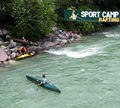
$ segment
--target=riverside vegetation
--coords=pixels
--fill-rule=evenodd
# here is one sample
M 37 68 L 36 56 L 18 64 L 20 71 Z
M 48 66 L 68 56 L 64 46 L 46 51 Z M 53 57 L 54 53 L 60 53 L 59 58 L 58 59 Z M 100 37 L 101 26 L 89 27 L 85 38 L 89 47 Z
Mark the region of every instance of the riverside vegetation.
M 77 10 L 118 10 L 120 9 L 119 4 L 120 6 L 120 0 L 115 1 L 115 0 L 70 0 L 0 0 L 0 26 L 3 26 L 9 30 L 12 37 L 13 38 L 22 38 L 23 36 L 27 39 L 33 41 L 39 40 L 43 38 L 45 36 L 52 32 L 52 28 L 53 26 L 57 26 L 67 31 L 70 30 L 74 31 L 81 32 L 85 35 L 86 34 L 88 34 L 92 32 L 100 30 L 101 27 L 105 25 L 112 25 L 115 23 L 104 23 L 84 22 L 74 22 L 64 21 L 64 10 L 68 9 Z

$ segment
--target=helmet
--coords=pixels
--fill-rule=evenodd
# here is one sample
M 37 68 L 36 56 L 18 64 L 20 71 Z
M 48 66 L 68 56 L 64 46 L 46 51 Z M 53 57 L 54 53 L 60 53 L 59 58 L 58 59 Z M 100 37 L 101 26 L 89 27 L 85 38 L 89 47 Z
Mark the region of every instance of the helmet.
M 45 78 L 45 75 L 43 73 L 42 77 Z

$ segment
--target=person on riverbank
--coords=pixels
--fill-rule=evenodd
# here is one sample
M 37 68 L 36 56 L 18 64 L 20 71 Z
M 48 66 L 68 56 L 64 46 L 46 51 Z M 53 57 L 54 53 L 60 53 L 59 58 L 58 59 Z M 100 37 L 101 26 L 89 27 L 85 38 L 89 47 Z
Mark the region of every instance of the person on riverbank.
M 25 42 L 30 42 L 24 37 L 22 37 L 22 40 Z M 28 45 L 25 43 L 23 43 L 23 46 L 26 47 Z
M 24 37 L 22 37 L 22 41 L 23 39 L 26 43 L 27 42 L 29 41 Z
M 39 80 L 39 84 L 37 85 L 41 85 L 46 83 L 47 81 L 44 74 L 43 76 L 42 74 L 43 79 L 42 77 L 42 80 Z
M 6 41 L 6 36 L 8 31 L 7 31 L 4 27 L 2 31 L 3 35 L 3 41 L 6 42 L 7 40 Z
M 70 30 L 69 33 L 69 39 L 73 38 L 72 37 L 72 30 Z
M 0 36 L 2 39 L 2 29 L 0 27 Z

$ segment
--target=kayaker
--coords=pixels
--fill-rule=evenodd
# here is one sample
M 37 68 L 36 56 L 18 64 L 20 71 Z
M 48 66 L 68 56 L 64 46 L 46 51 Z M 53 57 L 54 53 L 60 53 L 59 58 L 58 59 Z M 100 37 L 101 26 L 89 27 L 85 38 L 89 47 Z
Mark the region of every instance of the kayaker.
M 25 54 L 27 53 L 27 49 L 24 47 L 20 47 L 19 50 L 20 54 L 24 55 Z
M 43 79 L 41 80 L 39 80 L 39 84 L 37 85 L 41 85 L 46 83 L 47 81 L 44 74 L 43 76 L 42 74 Z

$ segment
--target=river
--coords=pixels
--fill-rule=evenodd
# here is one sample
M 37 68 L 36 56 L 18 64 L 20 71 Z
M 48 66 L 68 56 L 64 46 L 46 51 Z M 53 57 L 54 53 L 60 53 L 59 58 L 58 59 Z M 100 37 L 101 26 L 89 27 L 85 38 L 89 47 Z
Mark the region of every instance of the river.
M 120 25 L 113 27 L 104 29 L 103 31 L 91 36 L 89 35 L 80 40 L 73 43 L 63 48 L 55 50 L 51 50 L 46 53 L 39 55 L 26 59 L 12 63 L 4 68 L 0 68 L 0 108 L 119 108 L 120 106 L 120 65 Z M 26 79 L 26 74 L 40 79 L 42 74 L 46 74 L 47 81 L 52 83 L 56 85 L 61 91 L 61 93 L 57 93 L 37 86 L 37 85 Z

